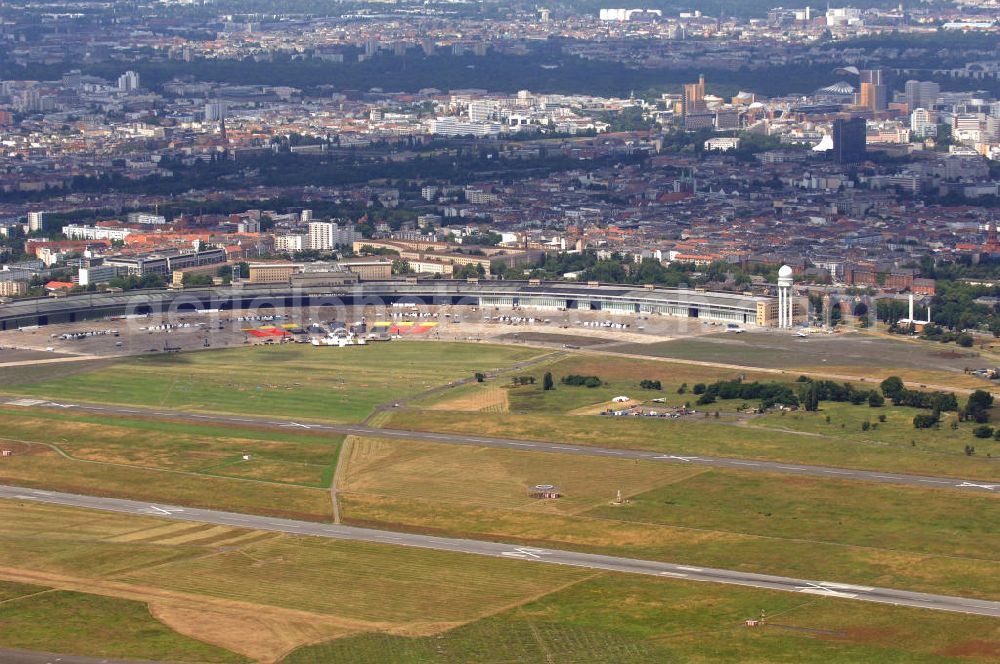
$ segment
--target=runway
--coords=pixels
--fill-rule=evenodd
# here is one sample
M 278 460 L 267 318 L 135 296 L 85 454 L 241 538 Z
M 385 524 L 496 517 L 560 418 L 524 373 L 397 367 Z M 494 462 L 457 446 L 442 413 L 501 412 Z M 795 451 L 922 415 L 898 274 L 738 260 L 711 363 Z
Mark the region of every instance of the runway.
M 1000 602 L 914 592 L 819 580 L 801 579 L 703 567 L 475 540 L 449 538 L 319 523 L 110 498 L 87 496 L 0 485 L 0 499 L 28 501 L 177 520 L 326 538 L 422 548 L 548 564 L 566 565 L 590 569 L 682 580 L 711 582 L 829 597 L 996 617 L 1000 617 Z
M 815 477 L 836 480 L 848 480 L 914 487 L 948 489 L 1000 495 L 1000 480 L 989 481 L 905 474 L 748 459 L 741 459 L 641 450 L 607 448 L 539 441 L 369 427 L 361 425 L 284 420 L 238 415 L 212 414 L 154 408 L 62 402 L 26 398 L 0 397 L 0 405 L 34 408 L 63 409 L 78 412 L 112 416 L 152 417 L 192 422 L 222 424 L 246 427 L 261 427 L 353 435 L 376 438 L 414 440 L 445 444 L 464 445 L 583 456 L 640 460 L 747 471 Z

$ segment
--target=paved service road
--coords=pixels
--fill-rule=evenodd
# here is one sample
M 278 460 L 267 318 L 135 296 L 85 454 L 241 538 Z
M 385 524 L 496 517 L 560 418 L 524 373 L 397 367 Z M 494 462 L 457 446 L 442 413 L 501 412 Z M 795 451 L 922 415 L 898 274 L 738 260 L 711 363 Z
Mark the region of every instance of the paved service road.
M 4 664 L 156 664 L 149 662 L 134 660 L 125 660 L 65 655 L 10 649 L 0 649 L 0 661 Z
M 390 439 L 417 440 L 431 442 L 610 458 L 633 459 L 761 472 L 807 476 L 839 480 L 851 480 L 916 487 L 949 489 L 1000 494 L 1000 481 L 964 480 L 960 478 L 936 477 L 766 461 L 704 456 L 696 456 L 627 449 L 616 449 L 529 440 L 520 440 L 466 435 L 368 427 L 362 425 L 303 422 L 236 415 L 210 414 L 171 410 L 108 405 L 97 405 L 48 401 L 37 399 L 0 397 L 0 404 L 9 406 L 70 409 L 94 414 L 166 418 L 185 421 L 327 432 Z
M 0 485 L 0 499 L 21 500 L 187 521 L 335 539 L 424 548 L 452 552 L 506 558 L 531 562 L 566 565 L 592 569 L 695 581 L 704 581 L 912 607 L 1000 617 L 1000 602 L 930 594 L 824 581 L 817 581 L 685 565 L 475 540 L 448 538 L 294 520 L 169 505 L 151 504 L 130 500 L 96 497 Z

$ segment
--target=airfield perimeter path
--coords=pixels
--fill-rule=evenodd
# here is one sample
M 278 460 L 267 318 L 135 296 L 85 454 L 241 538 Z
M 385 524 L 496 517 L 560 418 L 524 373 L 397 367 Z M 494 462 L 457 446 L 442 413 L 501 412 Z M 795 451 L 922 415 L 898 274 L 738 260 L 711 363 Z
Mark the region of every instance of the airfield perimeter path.
M 77 656 L 29 651 L 17 649 L 0 649 L 0 661 L 4 664 L 162 664 L 155 662 L 150 662 L 146 660 L 131 660 L 96 657 Z
M 606 448 L 531 440 L 523 440 L 373 427 L 361 425 L 282 420 L 236 415 L 213 414 L 155 408 L 45 401 L 40 399 L 0 397 L 0 406 L 72 410 L 78 412 L 117 416 L 148 417 L 194 422 L 230 424 L 234 426 L 275 428 L 334 433 L 376 438 L 414 440 L 441 443 L 596 457 L 644 460 L 749 471 L 817 477 L 838 480 L 850 480 L 915 487 L 949 489 L 1000 494 L 1000 481 L 964 480 L 960 478 L 938 477 L 756 460 L 674 454 L 644 450 Z
M 528 562 L 565 565 L 590 569 L 695 581 L 703 581 L 911 607 L 996 617 L 1000 617 L 1000 602 L 815 580 L 801 579 L 594 554 L 540 548 L 497 542 L 440 537 L 294 520 L 110 498 L 97 497 L 0 485 L 0 499 L 19 500 L 177 520 L 340 540 L 358 541 L 521 560 Z

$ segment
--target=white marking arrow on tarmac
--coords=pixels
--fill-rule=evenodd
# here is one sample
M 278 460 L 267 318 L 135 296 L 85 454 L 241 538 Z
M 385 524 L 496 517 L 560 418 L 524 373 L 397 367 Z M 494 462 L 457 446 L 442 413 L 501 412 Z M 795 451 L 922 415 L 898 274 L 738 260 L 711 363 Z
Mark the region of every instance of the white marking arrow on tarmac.
M 687 456 L 665 455 L 660 455 L 652 458 L 656 459 L 669 459 L 682 461 L 689 462 L 700 458 L 696 456 Z
M 502 552 L 501 555 L 510 557 L 539 559 L 543 555 L 550 555 L 545 550 L 528 547 L 516 547 L 514 551 Z
M 961 484 L 957 484 L 956 487 L 962 488 L 969 487 L 979 488 L 991 491 L 1000 486 L 996 484 L 982 484 L 967 482 L 963 481 Z
M 178 512 L 182 512 L 184 510 L 180 508 L 173 508 L 167 509 L 152 505 L 148 508 L 156 513 L 168 515 Z
M 45 405 L 62 408 L 70 408 L 75 407 L 75 404 L 64 404 L 53 402 L 47 402 Z
M 311 429 L 313 425 L 308 425 L 295 422 L 290 422 L 281 426 L 288 427 L 297 427 L 305 429 Z
M 809 583 L 805 586 L 796 586 L 795 589 L 803 593 L 845 598 L 856 598 L 857 594 L 838 591 L 832 586 L 836 584 L 827 584 L 823 583 L 819 584 Z

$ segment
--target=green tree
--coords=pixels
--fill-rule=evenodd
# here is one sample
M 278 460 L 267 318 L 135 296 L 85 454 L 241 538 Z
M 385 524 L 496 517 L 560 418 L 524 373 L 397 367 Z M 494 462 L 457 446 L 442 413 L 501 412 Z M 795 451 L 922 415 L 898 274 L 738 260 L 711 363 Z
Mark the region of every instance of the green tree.
M 553 377 L 551 372 L 545 372 L 543 379 L 543 390 L 547 391 L 554 389 L 554 384 Z
M 890 376 L 881 382 L 880 388 L 884 396 L 891 399 L 895 399 L 904 389 L 904 385 L 902 379 L 896 376 Z

